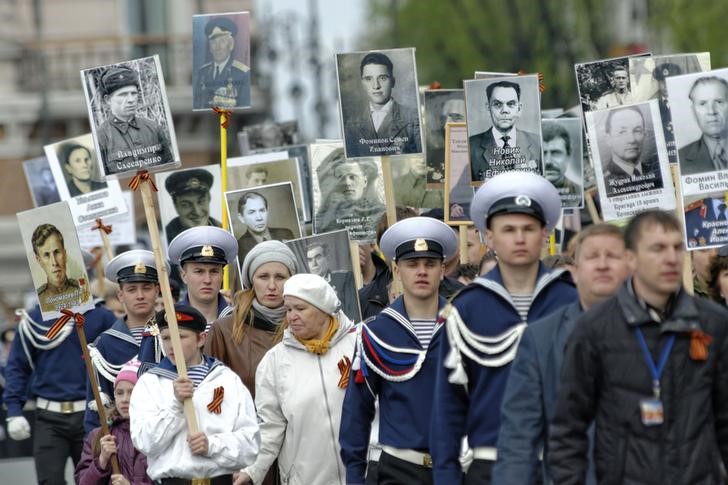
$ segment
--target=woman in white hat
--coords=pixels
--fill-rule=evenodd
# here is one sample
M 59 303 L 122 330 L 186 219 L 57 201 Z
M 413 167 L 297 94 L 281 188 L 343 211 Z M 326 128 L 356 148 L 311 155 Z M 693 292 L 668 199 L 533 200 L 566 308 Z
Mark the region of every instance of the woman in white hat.
M 286 311 L 286 327 L 281 341 L 263 357 L 256 375 L 256 402 L 261 434 L 261 448 L 255 463 L 243 470 L 236 480 L 236 484 L 259 483 L 277 457 L 282 482 L 291 485 L 329 485 L 345 483 L 345 471 L 341 461 L 338 439 L 342 405 L 350 371 L 355 339 L 353 322 L 340 310 L 341 304 L 332 287 L 322 277 L 311 274 L 299 274 L 292 277 L 285 283 L 283 292 Z

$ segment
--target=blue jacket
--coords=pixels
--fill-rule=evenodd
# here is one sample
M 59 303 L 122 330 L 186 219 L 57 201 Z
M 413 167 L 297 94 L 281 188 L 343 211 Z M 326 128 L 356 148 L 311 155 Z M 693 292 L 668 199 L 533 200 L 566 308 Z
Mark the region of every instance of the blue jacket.
M 87 372 L 83 357 L 83 353 L 78 335 L 75 328 L 62 343 L 53 349 L 44 350 L 35 348 L 29 340 L 19 330 L 15 335 L 5 372 L 6 386 L 3 397 L 7 407 L 9 417 L 22 415 L 22 410 L 26 400 L 41 397 L 49 400 L 62 402 L 84 400 L 86 392 Z M 91 342 L 112 325 L 115 319 L 113 313 L 105 308 L 98 306 L 84 314 L 85 319 L 84 330 L 87 342 Z M 29 313 L 30 318 L 46 331 L 56 320 L 43 321 L 37 305 Z
M 462 438 L 467 435 L 470 447 L 489 447 L 495 449 L 500 425 L 500 412 L 503 395 L 510 370 L 510 361 L 498 367 L 483 367 L 462 354 L 463 365 L 468 379 L 467 386 L 451 383 L 448 379 L 452 371 L 445 364 L 451 348 L 449 339 L 442 339 L 439 350 L 431 435 L 431 448 L 435 483 L 445 485 L 460 483 L 463 478 L 459 457 Z M 503 283 L 498 265 L 484 278 L 479 278 L 454 298 L 453 304 L 468 329 L 479 336 L 490 337 L 498 336 L 523 323 Z M 540 265 L 532 302 L 527 317 L 527 321 L 535 321 L 578 299 L 574 285 L 559 271 L 552 272 Z
M 401 382 L 394 382 L 384 379 L 368 366 L 357 348 L 354 359 L 359 359 L 362 372 L 366 372 L 365 382 L 356 383 L 356 371 L 352 370 L 344 401 L 339 437 L 342 460 L 346 467 L 346 483 L 351 484 L 363 484 L 367 462 L 366 458 L 370 437 L 371 423 L 375 413 L 375 401 L 379 399 L 379 443 L 397 448 L 429 451 L 429 430 L 439 343 L 445 338 L 443 325 L 439 324 L 425 353 L 419 370 L 415 375 Z M 411 326 L 404 304 L 403 296 L 399 298 L 367 325 L 368 330 L 361 328 L 364 351 L 373 364 L 378 357 L 388 367 L 396 371 L 403 371 L 414 368 L 414 364 L 399 365 L 385 360 L 414 361 L 414 354 L 385 351 L 372 354 L 366 344 L 367 340 L 373 346 L 377 345 L 372 334 L 390 346 L 415 350 L 424 351 Z M 439 309 L 445 305 L 446 299 L 440 298 Z M 379 367 L 380 371 L 390 374 Z M 394 316 L 388 312 L 396 312 Z
M 107 362 L 114 365 L 120 365 L 125 363 L 137 356 L 139 352 L 139 345 L 132 335 L 126 323 L 125 319 L 119 319 L 114 322 L 112 327 L 101 334 L 93 344 Z M 88 433 L 95 428 L 99 426 L 99 421 L 97 412 L 87 408 L 85 413 L 84 424 L 85 432 Z M 97 371 L 96 375 L 101 392 L 106 393 L 113 401 L 114 397 L 114 382 L 108 380 Z M 86 391 L 86 400 L 89 402 L 94 400 L 94 396 L 89 382 L 87 382 Z
M 498 458 L 493 470 L 492 481 L 497 484 L 519 484 L 528 485 L 536 483 L 540 462 L 539 453 L 543 448 L 543 483 L 551 483 L 547 462 L 548 455 L 547 442 L 550 422 L 555 412 L 565 345 L 574 328 L 576 320 L 583 312 L 579 302 L 565 306 L 548 316 L 529 325 L 523 333 L 510 373 L 503 398 L 501 413 L 501 425 L 498 438 Z M 591 472 L 587 485 L 596 485 L 595 478 Z

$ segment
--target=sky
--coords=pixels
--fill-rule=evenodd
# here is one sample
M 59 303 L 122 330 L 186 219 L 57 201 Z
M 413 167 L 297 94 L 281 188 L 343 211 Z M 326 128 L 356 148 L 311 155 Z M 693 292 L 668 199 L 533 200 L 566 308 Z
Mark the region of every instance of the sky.
M 306 139 L 311 140 L 318 138 L 339 138 L 341 133 L 338 109 L 335 77 L 334 56 L 335 52 L 348 52 L 356 50 L 356 39 L 360 34 L 362 25 L 366 25 L 366 0 L 318 0 L 320 53 L 318 58 L 323 65 L 322 75 L 323 79 L 322 87 L 326 101 L 325 104 L 330 121 L 325 132 L 319 133 L 315 115 L 313 74 L 307 62 L 308 52 L 299 52 L 292 56 L 288 55 L 288 37 L 292 37 L 295 44 L 300 46 L 307 43 L 309 36 L 310 0 L 256 0 L 258 23 L 263 18 L 273 18 L 273 22 L 266 22 L 274 31 L 261 40 L 265 42 L 271 42 L 281 57 L 274 72 L 273 93 L 274 104 L 273 115 L 275 120 L 284 121 L 299 118 L 299 130 Z M 302 108 L 297 109 L 289 94 L 291 85 L 299 80 L 303 88 Z

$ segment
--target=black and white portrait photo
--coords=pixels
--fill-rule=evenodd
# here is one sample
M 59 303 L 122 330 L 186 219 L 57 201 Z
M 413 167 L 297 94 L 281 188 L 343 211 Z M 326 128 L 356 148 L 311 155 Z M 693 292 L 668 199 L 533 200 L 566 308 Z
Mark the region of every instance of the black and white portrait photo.
M 426 144 L 425 148 L 427 173 L 426 183 L 429 188 L 442 188 L 444 183 L 445 135 L 445 123 L 450 122 L 464 122 L 466 113 L 464 95 L 464 91 L 460 89 L 424 90 L 425 123 L 426 133 Z
M 210 109 L 214 107 L 229 109 L 251 107 L 250 38 L 250 17 L 248 12 L 205 15 L 193 15 L 192 20 L 193 54 L 193 110 Z
M 419 96 L 416 73 L 414 48 L 336 54 L 336 61 L 341 115 L 347 159 L 351 158 L 421 153 L 422 149 L 419 109 Z
M 323 277 L 332 286 L 342 304 L 341 308 L 348 317 L 355 321 L 361 321 L 361 315 L 353 269 L 348 234 L 346 230 L 340 230 L 319 235 L 315 235 L 285 242 L 300 261 L 299 268 L 304 268 L 304 271 Z
M 579 118 L 553 118 L 542 120 L 543 156 L 544 177 L 556 187 L 561 198 L 562 208 L 583 208 L 583 169 L 582 124 Z
M 642 210 L 657 208 L 669 210 L 675 206 L 674 193 L 669 172 L 669 165 L 664 138 L 662 134 L 659 111 L 656 99 L 651 101 L 590 112 L 586 116 L 594 165 L 602 210 L 605 221 L 629 217 Z
M 428 188 L 426 184 L 427 167 L 423 155 L 409 155 L 395 158 L 391 162 L 391 166 L 395 201 L 397 206 L 411 207 L 417 209 L 426 209 L 443 208 L 443 190 L 439 188 Z
M 43 319 L 47 320 L 60 317 L 62 308 L 81 313 L 94 307 L 87 275 L 74 223 L 66 201 L 18 213 L 17 217 L 34 287 L 35 287 Z
M 281 122 L 276 122 L 268 120 L 262 123 L 245 126 L 242 131 L 238 133 L 238 141 L 242 155 L 246 155 L 259 150 L 268 149 L 276 149 L 293 145 L 299 143 L 299 133 L 298 122 L 294 120 Z
M 238 239 L 238 264 L 242 264 L 246 254 L 259 242 L 274 240 L 286 241 L 302 237 L 291 183 L 287 182 L 248 189 L 244 189 L 225 192 L 228 216 L 233 235 Z
M 155 174 L 156 184 L 159 190 L 157 193 L 159 201 L 160 212 L 165 238 L 168 244 L 178 235 L 185 230 L 197 226 L 209 226 L 222 227 L 222 206 L 220 165 L 215 164 L 201 167 Z
M 87 225 L 94 222 L 97 217 L 107 218 L 126 213 L 127 207 L 122 195 L 118 180 L 105 181 L 99 165 L 93 140 L 91 133 L 44 146 L 45 153 L 47 158 L 62 200 L 67 200 L 76 226 Z
M 305 144 L 298 144 L 296 145 L 286 145 L 282 147 L 274 148 L 260 148 L 250 151 L 254 154 L 262 154 L 280 150 L 287 152 L 287 157 L 282 158 L 295 158 L 299 165 L 299 171 L 301 179 L 301 188 L 303 192 L 303 196 L 305 201 L 304 210 L 306 217 L 305 222 L 312 222 L 313 195 L 312 188 L 312 179 L 310 159 L 309 145 Z
M 166 170 L 180 165 L 180 159 L 172 119 L 158 55 L 84 70 L 81 74 L 88 107 L 90 123 L 98 155 L 105 175 L 117 177 L 131 175 L 142 169 L 153 170 Z
M 630 87 L 629 62 L 629 57 L 614 58 L 575 64 L 575 70 L 578 90 L 583 113 L 591 111 L 629 104 L 634 102 Z M 641 54 L 642 58 L 650 54 Z
M 670 163 L 677 163 L 677 148 L 675 143 L 673 126 L 667 89 L 666 78 L 686 74 L 710 71 L 710 52 L 703 53 L 667 55 L 663 56 L 641 57 L 633 57 L 629 59 L 630 81 L 634 101 L 639 102 L 654 99 L 658 100 L 663 127 L 663 131 L 667 146 Z
M 35 207 L 39 207 L 58 202 L 61 200 L 50 166 L 46 157 L 39 157 L 22 162 L 24 172 L 33 203 Z
M 471 183 L 470 158 L 468 147 L 468 136 L 466 123 L 447 123 L 446 128 L 446 159 L 445 163 L 446 173 L 444 193 L 445 203 L 448 209 L 445 213 L 445 222 L 452 225 L 472 224 L 470 217 L 470 207 L 474 194 L 474 188 Z
M 671 77 L 666 80 L 675 134 L 681 176 L 728 170 L 728 69 L 720 69 L 707 72 Z M 691 188 L 689 183 L 685 188 L 685 195 L 693 195 L 707 190 L 700 190 L 698 186 Z M 723 187 L 715 186 L 708 190 L 720 189 L 728 190 L 727 185 Z
M 465 80 L 464 85 L 467 113 L 467 123 L 472 183 L 478 185 L 500 173 L 514 170 L 524 170 L 541 173 L 541 124 L 539 83 L 537 75 L 520 76 L 478 80 Z
M 344 154 L 344 149 L 339 142 L 328 144 L 312 144 L 311 149 L 312 172 L 314 176 L 314 233 L 319 234 L 340 229 L 348 229 L 350 239 L 362 242 L 374 242 L 376 238 L 376 226 L 385 211 L 383 178 L 380 159 L 376 157 L 360 159 L 347 159 Z

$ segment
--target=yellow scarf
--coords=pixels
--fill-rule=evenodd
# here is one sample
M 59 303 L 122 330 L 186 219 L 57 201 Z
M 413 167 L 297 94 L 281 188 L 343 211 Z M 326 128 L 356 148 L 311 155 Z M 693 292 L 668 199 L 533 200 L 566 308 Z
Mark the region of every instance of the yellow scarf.
M 339 327 L 338 321 L 334 318 L 330 316 L 329 321 L 329 325 L 327 330 L 323 337 L 319 339 L 303 339 L 296 337 L 306 348 L 310 352 L 319 355 L 325 354 L 328 350 L 332 339 Z

